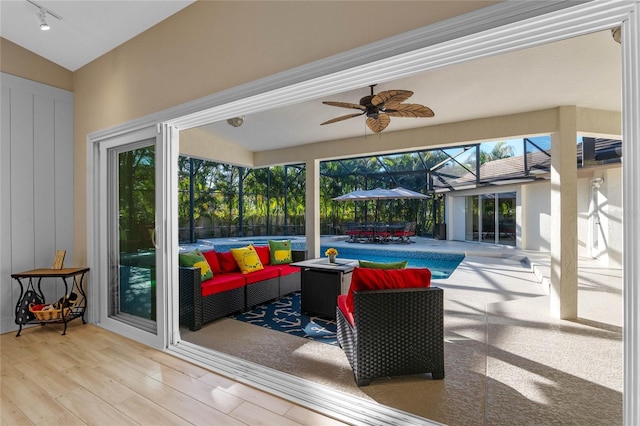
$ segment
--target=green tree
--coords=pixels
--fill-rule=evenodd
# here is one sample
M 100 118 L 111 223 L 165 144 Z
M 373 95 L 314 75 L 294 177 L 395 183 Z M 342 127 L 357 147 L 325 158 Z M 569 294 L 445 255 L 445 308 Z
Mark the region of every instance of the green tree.
M 500 141 L 495 144 L 490 152 L 485 151 L 481 150 L 480 155 L 480 165 L 488 162 L 510 157 L 514 157 L 514 150 L 512 145 L 508 145 L 506 141 Z

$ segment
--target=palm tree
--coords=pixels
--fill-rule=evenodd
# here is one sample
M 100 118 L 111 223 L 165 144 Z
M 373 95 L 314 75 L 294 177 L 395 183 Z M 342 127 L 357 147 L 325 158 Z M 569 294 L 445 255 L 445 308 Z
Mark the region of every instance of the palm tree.
M 508 145 L 506 141 L 500 141 L 495 144 L 493 148 L 490 152 L 484 151 L 480 151 L 480 164 L 483 164 L 492 161 L 505 158 L 512 157 L 514 156 L 514 150 L 512 145 Z

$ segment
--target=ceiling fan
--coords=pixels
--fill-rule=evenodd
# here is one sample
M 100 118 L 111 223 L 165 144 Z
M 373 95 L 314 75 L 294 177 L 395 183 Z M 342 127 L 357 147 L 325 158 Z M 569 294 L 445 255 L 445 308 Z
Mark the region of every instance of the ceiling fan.
M 374 133 L 378 133 L 382 131 L 389 125 L 391 117 L 412 117 L 416 118 L 433 117 L 434 113 L 430 108 L 419 104 L 408 104 L 402 103 L 414 94 L 412 91 L 402 90 L 391 90 L 379 92 L 376 96 L 373 92 L 375 85 L 371 85 L 371 95 L 361 98 L 358 104 L 345 102 L 323 101 L 323 104 L 340 107 L 360 110 L 362 112 L 340 116 L 322 123 L 321 125 L 329 124 L 366 114 L 366 124 Z

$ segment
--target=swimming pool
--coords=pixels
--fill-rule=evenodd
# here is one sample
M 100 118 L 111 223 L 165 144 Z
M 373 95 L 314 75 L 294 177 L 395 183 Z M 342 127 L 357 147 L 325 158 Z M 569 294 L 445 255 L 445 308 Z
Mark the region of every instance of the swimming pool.
M 203 245 L 205 250 L 213 248 L 218 251 L 223 252 L 228 251 L 232 248 L 237 248 L 245 246 L 248 244 L 252 244 L 258 246 L 267 245 L 270 240 L 291 240 L 291 245 L 293 250 L 305 250 L 306 246 L 306 237 L 286 236 L 288 237 L 242 237 L 225 239 L 224 241 L 214 239 L 210 240 L 203 239 L 197 241 L 202 245 L 197 247 L 191 244 L 190 247 L 201 248 Z
M 388 249 L 383 246 L 372 248 L 355 245 L 350 247 L 335 246 L 339 252 L 338 258 L 365 260 L 379 262 L 391 262 L 408 260 L 408 267 L 426 267 L 430 269 L 434 279 L 447 279 L 464 258 L 464 254 L 454 253 L 439 253 L 407 250 L 411 247 L 406 246 L 401 250 Z M 256 238 L 246 237 L 242 238 L 234 238 L 223 240 L 199 240 L 197 244 L 181 245 L 180 250 L 191 250 L 195 248 L 202 250 L 209 250 L 213 248 L 222 252 L 249 244 L 260 245 L 266 245 L 270 239 L 285 239 L 281 237 L 254 237 Z M 285 237 L 291 240 L 292 250 L 306 250 L 306 239 L 302 237 Z M 322 256 L 329 245 L 322 243 L 320 252 Z
M 412 251 L 407 251 L 376 249 L 361 247 L 337 247 L 339 254 L 338 258 L 342 258 L 373 261 L 376 262 L 391 262 L 408 260 L 408 267 L 425 267 L 430 269 L 434 279 L 444 279 L 448 278 L 458 266 L 464 258 L 464 254 L 452 253 L 443 253 Z M 321 250 L 322 255 L 329 246 L 322 245 Z

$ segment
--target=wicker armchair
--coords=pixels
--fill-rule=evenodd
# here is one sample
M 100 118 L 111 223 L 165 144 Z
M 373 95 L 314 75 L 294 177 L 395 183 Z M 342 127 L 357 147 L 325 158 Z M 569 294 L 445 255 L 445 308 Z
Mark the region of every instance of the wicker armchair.
M 436 287 L 424 288 L 356 291 L 353 296 L 353 327 L 339 307 L 337 309 L 337 338 L 352 367 L 357 386 L 367 386 L 373 378 L 424 373 L 431 373 L 432 379 L 444 379 L 444 371 L 443 290 Z

